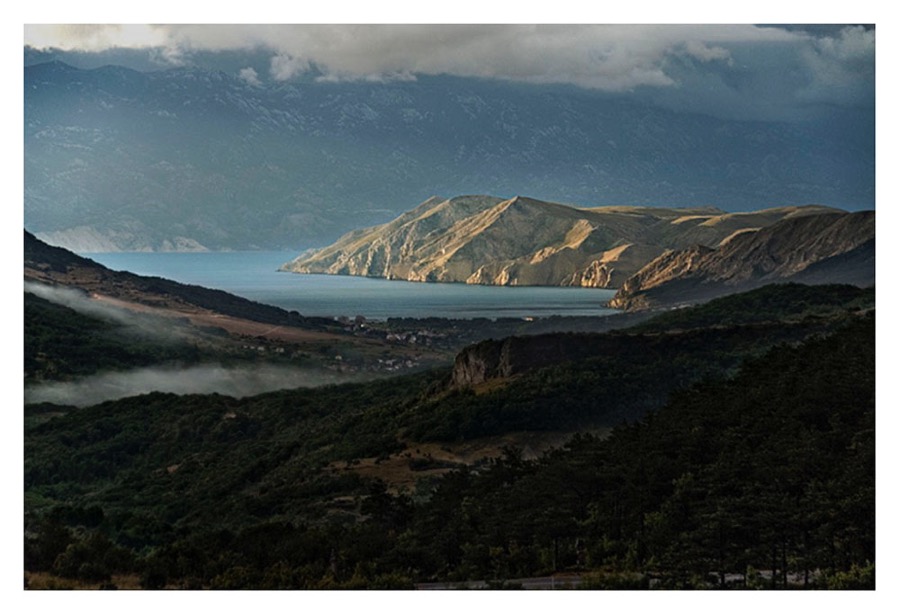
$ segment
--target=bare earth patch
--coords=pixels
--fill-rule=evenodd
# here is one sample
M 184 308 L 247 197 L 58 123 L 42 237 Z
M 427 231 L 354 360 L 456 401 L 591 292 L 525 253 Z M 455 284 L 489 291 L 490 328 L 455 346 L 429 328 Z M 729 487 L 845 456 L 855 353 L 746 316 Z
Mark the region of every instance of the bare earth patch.
M 356 473 L 366 478 L 377 478 L 385 481 L 391 493 L 413 492 L 420 480 L 444 475 L 457 467 L 472 466 L 490 459 L 502 457 L 506 447 L 521 449 L 523 458 L 527 460 L 536 458 L 549 449 L 561 447 L 573 437 L 574 432 L 516 432 L 498 436 L 474 439 L 459 443 L 426 443 L 410 444 L 406 449 L 387 458 L 367 458 L 355 460 L 333 462 L 327 466 L 326 471 L 335 474 L 350 472 Z M 609 429 L 592 431 L 593 435 L 604 436 L 609 434 Z

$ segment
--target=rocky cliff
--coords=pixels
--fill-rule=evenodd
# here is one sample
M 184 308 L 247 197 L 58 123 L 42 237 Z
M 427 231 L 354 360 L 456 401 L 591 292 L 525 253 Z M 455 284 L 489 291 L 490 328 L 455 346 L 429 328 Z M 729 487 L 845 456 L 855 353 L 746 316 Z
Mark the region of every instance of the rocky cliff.
M 695 302 L 780 281 L 794 281 L 810 283 L 844 283 L 863 287 L 875 284 L 875 213 L 870 211 L 853 213 L 821 213 L 810 216 L 787 218 L 761 230 L 743 232 L 720 244 L 717 249 L 697 247 L 666 252 L 649 263 L 626 281 L 610 303 L 611 307 L 632 310 L 663 305 Z
M 282 268 L 293 272 L 353 275 L 417 281 L 502 285 L 536 285 L 617 288 L 647 263 L 668 250 L 678 250 L 697 243 L 711 247 L 782 220 L 835 210 L 818 206 L 778 208 L 746 213 L 726 213 L 714 208 L 677 209 L 638 207 L 581 208 L 522 197 L 507 199 L 489 196 L 463 196 L 449 199 L 434 197 L 389 223 L 349 233 L 330 246 L 301 255 Z
M 534 369 L 550 365 L 604 355 L 614 356 L 621 349 L 623 336 L 589 333 L 552 333 L 525 337 L 511 337 L 500 340 L 486 340 L 465 348 L 456 356 L 452 376 L 452 385 L 458 387 L 474 386 L 495 378 L 505 378 Z

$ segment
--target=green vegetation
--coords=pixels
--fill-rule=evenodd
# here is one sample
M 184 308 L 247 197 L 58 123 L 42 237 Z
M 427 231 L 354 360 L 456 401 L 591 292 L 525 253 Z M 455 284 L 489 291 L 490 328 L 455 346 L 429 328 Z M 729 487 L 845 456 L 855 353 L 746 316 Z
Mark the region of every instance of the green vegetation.
M 793 324 L 771 324 L 699 330 L 666 334 L 636 335 L 625 333 L 553 336 L 551 340 L 562 340 L 563 358 L 547 366 L 524 371 L 483 390 L 479 387 L 457 389 L 417 404 L 399 425 L 412 440 L 455 441 L 519 430 L 575 430 L 617 425 L 623 421 L 632 421 L 663 405 L 671 392 L 707 378 L 730 374 L 748 357 L 758 356 L 776 344 L 795 342 L 828 329 L 823 323 L 806 322 Z M 540 342 L 532 349 L 526 337 L 518 352 L 526 356 L 520 360 L 527 364 L 531 359 L 543 361 Z
M 834 310 L 811 319 L 802 315 L 829 301 L 822 298 L 786 302 L 759 323 L 722 326 L 685 325 L 740 311 L 721 303 L 675 313 L 682 320 L 639 333 L 632 330 L 587 339 L 603 353 L 543 367 L 474 389 L 450 389 L 447 369 L 367 383 L 278 392 L 240 400 L 218 395 L 151 394 L 80 409 L 39 406 L 25 408 L 25 569 L 76 582 L 109 584 L 114 575 L 132 575 L 145 588 L 410 588 L 415 582 L 484 579 L 499 587 L 506 580 L 566 570 L 583 572 L 588 588 L 814 587 L 840 589 L 874 587 L 875 311 L 844 309 L 869 299 L 834 289 Z M 359 459 L 385 459 L 428 440 L 450 442 L 523 430 L 582 430 L 615 425 L 608 439 L 581 433 L 561 447 L 529 460 L 513 445 L 496 458 L 461 467 L 435 459 L 409 459 L 408 469 L 437 471 L 415 491 L 401 490 L 354 469 Z M 779 287 L 776 292 L 806 297 L 804 288 Z
M 646 322 L 633 326 L 630 331 L 645 332 L 771 322 L 798 321 L 805 319 L 833 318 L 837 315 L 875 307 L 875 288 L 859 288 L 848 285 L 822 285 L 812 286 L 793 283 L 773 284 L 748 292 L 735 294 L 713 300 L 701 305 L 666 312 Z

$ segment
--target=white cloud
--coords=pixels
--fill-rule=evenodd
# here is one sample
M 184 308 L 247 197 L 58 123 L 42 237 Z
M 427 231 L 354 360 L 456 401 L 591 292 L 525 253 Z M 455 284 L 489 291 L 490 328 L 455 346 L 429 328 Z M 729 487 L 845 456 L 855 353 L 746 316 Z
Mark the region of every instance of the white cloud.
M 278 81 L 283 81 L 288 80 L 294 77 L 298 74 L 304 73 L 310 69 L 310 64 L 308 60 L 298 58 L 288 54 L 282 53 L 272 56 L 270 67 L 271 76 Z
M 843 28 L 837 37 L 823 37 L 816 40 L 815 45 L 823 57 L 827 57 L 842 61 L 847 60 L 869 59 L 875 55 L 875 31 L 866 29 L 861 26 Z
M 848 27 L 843 29 L 835 36 L 815 38 L 804 47 L 800 56 L 810 73 L 810 81 L 798 90 L 798 99 L 809 102 L 831 101 L 845 103 L 852 103 L 869 91 L 860 84 L 874 83 L 875 67 L 875 31 L 859 27 Z
M 731 55 L 729 51 L 719 46 L 710 47 L 706 43 L 694 40 L 686 42 L 685 49 L 688 55 L 702 61 L 706 62 L 718 60 L 727 61 L 731 61 Z
M 51 24 L 49 25 L 25 25 L 25 43 L 37 48 L 53 47 L 66 50 L 100 51 L 115 47 L 135 48 L 167 46 L 170 38 L 165 28 L 142 24 L 120 25 L 91 25 L 85 24 L 75 25 Z
M 104 45 L 150 49 L 156 62 L 182 65 L 202 51 L 241 50 L 269 54 L 269 76 L 282 82 L 314 70 L 319 81 L 384 81 L 413 80 L 418 75 L 447 75 L 501 79 L 544 84 L 564 83 L 613 92 L 627 92 L 642 88 L 671 91 L 678 85 L 714 89 L 724 97 L 760 99 L 777 95 L 784 102 L 850 102 L 868 97 L 874 80 L 874 30 L 860 27 L 830 30 L 756 26 L 744 24 L 724 25 L 441 25 L 179 25 L 157 26 L 27 26 L 26 44 L 97 50 Z M 783 70 L 772 70 L 775 66 L 794 67 L 802 78 L 785 83 Z M 239 75 L 250 83 L 256 83 L 260 76 L 245 69 Z
M 251 67 L 247 67 L 240 70 L 238 75 L 240 79 L 244 80 L 248 84 L 253 86 L 257 86 L 261 85 L 261 81 L 259 79 L 257 71 Z
M 106 371 L 72 381 L 44 382 L 27 387 L 24 392 L 25 403 L 51 403 L 84 407 L 126 397 L 151 393 L 155 391 L 173 393 L 181 395 L 217 393 L 235 397 L 245 397 L 278 390 L 317 387 L 372 379 L 357 375 L 344 375 L 324 370 L 265 364 L 241 367 L 227 367 L 206 364 L 186 367 L 157 366 L 121 371 Z

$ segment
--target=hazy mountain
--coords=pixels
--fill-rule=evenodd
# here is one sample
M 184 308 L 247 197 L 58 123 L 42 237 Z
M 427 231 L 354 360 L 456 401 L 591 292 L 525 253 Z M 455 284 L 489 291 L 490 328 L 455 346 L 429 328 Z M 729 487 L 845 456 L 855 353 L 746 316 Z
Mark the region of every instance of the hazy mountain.
M 836 210 L 817 206 L 778 208 L 749 213 L 729 214 L 713 208 L 676 209 L 628 207 L 579 208 L 522 197 L 505 200 L 490 196 L 463 196 L 445 200 L 435 196 L 387 224 L 350 232 L 331 246 L 303 254 L 283 267 L 288 271 L 353 275 L 420 281 L 510 285 L 562 285 L 615 288 L 667 249 L 679 249 L 699 243 L 712 247 L 739 234 L 773 224 L 780 220 Z
M 780 281 L 792 281 L 808 283 L 842 283 L 864 287 L 875 285 L 875 212 L 831 213 L 789 218 L 755 232 L 743 233 L 714 249 L 699 246 L 667 252 L 651 262 L 625 282 L 611 303 L 614 308 L 634 309 L 685 302 L 691 303 Z
M 296 81 L 255 85 L 232 75 L 193 68 L 143 72 L 112 66 L 83 71 L 57 61 L 25 68 L 25 225 L 43 239 L 78 251 L 300 248 L 323 245 L 355 227 L 384 223 L 431 194 L 528 194 L 540 199 L 593 205 L 684 206 L 714 205 L 730 212 L 781 204 L 821 202 L 853 210 L 874 205 L 874 137 L 866 121 L 830 122 L 743 122 L 670 111 L 575 87 L 543 86 L 441 76 L 392 83 Z

